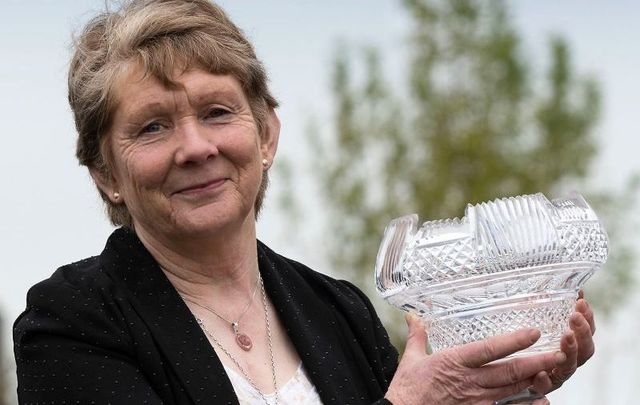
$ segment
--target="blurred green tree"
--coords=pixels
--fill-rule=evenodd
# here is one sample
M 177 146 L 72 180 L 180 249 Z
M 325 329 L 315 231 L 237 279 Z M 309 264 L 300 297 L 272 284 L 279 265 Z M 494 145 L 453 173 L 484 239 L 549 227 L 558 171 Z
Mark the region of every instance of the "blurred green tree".
M 397 75 L 390 80 L 384 77 L 380 55 L 375 49 L 365 49 L 361 57 L 355 57 L 344 47 L 338 50 L 335 60 L 332 83 L 335 126 L 329 137 L 316 128 L 309 137 L 314 175 L 324 193 L 324 205 L 329 208 L 330 239 L 327 246 L 332 264 L 337 271 L 367 291 L 373 292 L 372 272 L 383 229 L 392 218 L 414 212 L 423 220 L 460 216 L 466 203 L 480 202 L 506 196 L 541 192 L 548 196 L 565 194 L 567 187 L 586 191 L 588 171 L 598 151 L 593 135 L 600 111 L 600 93 L 596 80 L 577 76 L 572 66 L 569 45 L 560 37 L 551 38 L 549 45 L 549 59 L 546 77 L 534 74 L 533 64 L 522 51 L 519 35 L 513 26 L 505 2 L 497 0 L 403 0 L 412 24 L 409 43 L 408 92 L 397 91 Z M 632 257 L 630 247 L 618 243 L 606 268 L 609 299 L 600 299 L 605 290 L 600 289 L 593 294 L 600 307 L 608 311 L 629 288 Z M 615 212 L 603 209 L 618 199 L 593 190 L 586 193 L 600 211 L 615 220 Z M 633 197 L 636 187 L 630 187 L 626 199 Z M 611 237 L 615 237 L 620 226 L 615 226 Z M 291 205 L 291 191 L 285 199 Z M 404 328 L 390 328 L 403 332 Z

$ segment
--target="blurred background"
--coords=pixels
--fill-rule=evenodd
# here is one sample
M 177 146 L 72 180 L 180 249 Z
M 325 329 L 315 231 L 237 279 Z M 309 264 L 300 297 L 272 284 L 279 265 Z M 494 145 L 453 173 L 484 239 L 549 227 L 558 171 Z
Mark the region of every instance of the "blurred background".
M 326 273 L 358 283 L 372 298 L 400 350 L 406 332 L 399 313 L 383 304 L 373 289 L 373 264 L 384 226 L 391 219 L 414 211 L 423 220 L 464 215 L 465 203 L 540 191 L 553 198 L 575 190 L 584 194 L 602 216 L 611 238 L 611 261 L 588 285 L 587 296 L 597 308 L 596 356 L 549 399 L 558 404 L 635 404 L 634 388 L 640 379 L 640 346 L 635 342 L 640 333 L 640 290 L 638 286 L 638 230 L 637 175 L 640 171 L 639 151 L 640 61 L 640 4 L 629 0 L 599 2 L 539 0 L 535 2 L 405 0 L 345 1 L 219 1 L 247 34 L 270 73 L 272 89 L 281 102 L 282 134 L 267 200 L 259 226 L 259 238 L 279 252 Z M 78 167 L 74 156 L 75 130 L 66 99 L 66 77 L 72 34 L 105 5 L 102 0 L 0 0 L 0 106 L 5 144 L 0 170 L 2 220 L 0 242 L 5 275 L 0 297 L 1 399 L 8 404 L 16 403 L 11 324 L 24 308 L 28 287 L 47 277 L 59 266 L 100 252 L 111 230 L 85 168 Z

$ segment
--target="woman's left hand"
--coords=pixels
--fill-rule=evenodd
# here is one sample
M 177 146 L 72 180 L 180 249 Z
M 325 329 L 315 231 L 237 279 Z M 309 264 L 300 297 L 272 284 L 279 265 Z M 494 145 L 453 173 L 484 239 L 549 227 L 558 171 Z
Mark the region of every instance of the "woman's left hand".
M 565 361 L 557 366 L 547 377 L 546 381 L 541 384 L 549 388 L 544 392 L 549 392 L 558 388 L 567 380 L 571 377 L 578 367 L 584 364 L 587 360 L 593 356 L 595 349 L 593 338 L 595 331 L 594 315 L 592 310 L 584 297 L 583 291 L 580 290 L 578 299 L 575 307 L 576 311 L 572 314 L 569 321 L 570 329 L 563 334 L 561 341 L 561 350 L 565 353 L 567 357 Z

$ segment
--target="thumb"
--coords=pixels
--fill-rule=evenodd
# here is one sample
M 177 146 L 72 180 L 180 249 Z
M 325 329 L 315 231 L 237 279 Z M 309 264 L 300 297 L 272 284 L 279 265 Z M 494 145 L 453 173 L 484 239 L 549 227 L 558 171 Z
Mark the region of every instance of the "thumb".
M 418 355 L 426 355 L 427 342 L 428 338 L 425 325 L 422 319 L 417 315 L 409 312 L 405 317 L 408 328 L 408 334 L 405 349 L 405 353 L 409 352 Z

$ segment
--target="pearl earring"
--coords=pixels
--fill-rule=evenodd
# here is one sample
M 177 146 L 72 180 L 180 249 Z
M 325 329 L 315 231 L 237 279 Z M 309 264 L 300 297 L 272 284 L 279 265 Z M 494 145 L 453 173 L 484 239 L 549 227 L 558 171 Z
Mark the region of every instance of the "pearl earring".
M 268 166 L 269 162 L 267 159 L 263 159 L 262 162 L 263 166 L 266 167 Z
M 117 201 L 118 199 L 119 201 L 120 195 L 118 192 L 114 192 L 113 194 L 113 198 Z

